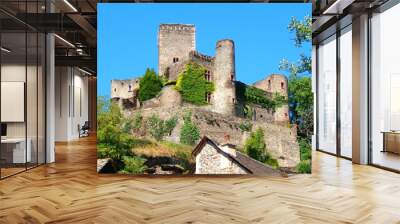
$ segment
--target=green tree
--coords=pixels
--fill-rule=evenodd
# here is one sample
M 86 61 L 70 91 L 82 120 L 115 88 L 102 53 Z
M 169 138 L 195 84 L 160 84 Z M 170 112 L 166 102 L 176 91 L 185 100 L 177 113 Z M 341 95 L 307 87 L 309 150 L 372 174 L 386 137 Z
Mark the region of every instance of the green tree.
M 112 158 L 114 163 L 118 164 L 121 160 L 123 156 L 131 155 L 130 151 L 134 143 L 134 139 L 126 131 L 125 133 L 124 127 L 129 126 L 125 123 L 128 122 L 122 116 L 121 110 L 117 104 L 112 102 L 111 100 L 104 97 L 99 97 L 98 100 L 97 123 L 98 123 L 97 129 L 98 155 L 101 158 Z
M 264 138 L 264 133 L 262 129 L 258 128 L 256 131 L 251 133 L 249 138 L 246 140 L 245 144 L 244 149 L 247 155 L 254 159 L 266 164 L 267 164 L 274 168 L 278 168 L 279 166 L 278 161 L 271 156 L 268 152 L 266 148 L 266 146 Z
M 194 145 L 196 142 L 200 137 L 200 132 L 198 128 L 191 120 L 191 112 L 187 112 L 186 114 L 185 112 L 183 119 L 184 119 L 184 123 L 181 130 L 180 137 L 180 142 L 187 145 Z
M 213 83 L 206 80 L 204 76 L 206 69 L 202 66 L 198 64 L 194 63 L 190 63 L 186 65 L 185 69 L 179 76 L 176 84 L 176 88 L 181 94 L 184 101 L 197 105 L 203 105 L 207 104 L 205 97 L 207 93 L 214 91 L 214 87 Z
M 139 86 L 139 91 L 138 93 L 140 102 L 141 101 L 145 101 L 153 98 L 158 95 L 162 88 L 162 82 L 160 78 L 153 69 L 146 69 L 145 75 L 140 79 Z
M 292 122 L 298 125 L 298 137 L 306 138 L 310 143 L 313 130 L 313 98 L 311 77 L 309 76 L 311 73 L 311 57 L 301 53 L 300 58 L 297 62 L 290 62 L 285 59 L 281 61 L 279 68 L 290 73 L 288 88 L 289 96 L 289 106 L 292 113 Z M 305 43 L 309 43 L 312 39 L 312 32 L 311 27 L 312 21 L 311 17 L 307 16 L 302 20 L 300 21 L 293 17 L 288 27 L 289 31 L 295 33 L 295 46 L 300 47 Z

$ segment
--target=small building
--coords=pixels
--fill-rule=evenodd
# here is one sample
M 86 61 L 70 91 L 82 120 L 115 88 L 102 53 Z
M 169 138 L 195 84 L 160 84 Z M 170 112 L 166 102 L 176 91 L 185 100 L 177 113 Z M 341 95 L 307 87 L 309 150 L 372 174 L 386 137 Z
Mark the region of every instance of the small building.
M 244 174 L 263 175 L 282 176 L 281 172 L 272 168 L 267 165 L 255 160 L 240 152 L 236 150 L 231 144 L 219 145 L 207 137 L 205 135 L 195 148 L 192 153 L 195 158 L 196 163 L 192 173 L 197 174 Z

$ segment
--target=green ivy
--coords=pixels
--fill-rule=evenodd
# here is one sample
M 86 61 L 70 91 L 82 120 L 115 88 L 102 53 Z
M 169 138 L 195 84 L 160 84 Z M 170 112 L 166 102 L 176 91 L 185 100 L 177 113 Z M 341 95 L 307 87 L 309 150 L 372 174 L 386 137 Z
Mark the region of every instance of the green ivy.
M 181 93 L 183 101 L 191 103 L 197 105 L 203 105 L 207 104 L 205 97 L 206 93 L 210 93 L 214 91 L 214 84 L 206 80 L 204 76 L 206 69 L 202 66 L 196 63 L 190 63 L 186 65 L 185 69 L 178 77 L 176 84 L 176 89 Z
M 252 86 L 247 85 L 241 82 L 236 82 L 235 87 L 236 85 L 236 92 L 237 98 L 239 102 L 243 102 L 245 104 L 249 104 L 247 103 L 259 105 L 264 108 L 270 110 L 274 111 L 279 107 L 287 103 L 287 99 L 283 96 L 278 93 L 274 93 L 272 97 L 272 99 L 268 97 L 266 92 L 262 90 Z

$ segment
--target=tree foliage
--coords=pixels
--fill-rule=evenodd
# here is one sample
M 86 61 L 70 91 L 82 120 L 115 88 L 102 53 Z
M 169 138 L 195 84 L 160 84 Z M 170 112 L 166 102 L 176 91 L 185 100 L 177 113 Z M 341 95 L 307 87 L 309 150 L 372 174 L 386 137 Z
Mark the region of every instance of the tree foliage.
M 165 121 L 161 119 L 160 119 L 158 115 L 153 114 L 148 120 L 147 122 L 150 132 L 151 135 L 158 141 L 162 140 L 166 135 L 170 135 L 172 131 L 175 127 L 178 121 L 177 117 L 173 117 Z
M 311 142 L 311 137 L 313 130 L 313 98 L 311 77 L 309 76 L 311 73 L 311 57 L 301 53 L 300 58 L 297 62 L 290 62 L 284 58 L 279 65 L 280 69 L 289 72 L 290 76 L 288 81 L 289 103 L 289 107 L 292 113 L 292 122 L 298 125 L 298 136 L 304 138 Z M 311 27 L 312 21 L 311 17 L 307 16 L 302 20 L 300 21 L 293 17 L 288 27 L 289 31 L 295 33 L 295 46 L 300 47 L 305 43 L 309 43 L 312 39 L 312 32 Z
M 266 146 L 264 138 L 264 133 L 262 129 L 258 128 L 256 131 L 251 133 L 249 138 L 246 140 L 245 144 L 244 149 L 247 155 L 254 159 L 267 164 L 273 167 L 274 168 L 278 168 L 279 166 L 278 161 L 271 156 L 268 152 L 266 148 Z
M 133 144 L 134 144 L 134 140 L 129 133 L 127 133 L 125 129 L 127 120 L 123 118 L 122 114 L 119 107 L 116 103 L 111 102 L 111 100 L 104 97 L 99 97 L 98 100 L 97 123 L 97 128 L 98 154 L 100 158 L 112 158 L 114 161 L 121 160 L 122 157 L 126 155 L 130 155 L 130 151 Z
M 181 93 L 183 101 L 198 105 L 203 105 L 207 104 L 206 97 L 205 99 L 206 93 L 210 93 L 214 91 L 214 84 L 206 80 L 204 76 L 206 69 L 202 66 L 196 63 L 190 63 L 186 65 L 185 69 L 178 77 L 176 84 L 176 89 Z
M 162 82 L 160 78 L 153 69 L 146 69 L 146 71 L 144 75 L 140 80 L 139 85 L 139 89 L 138 96 L 140 101 L 145 101 L 153 98 L 158 95 L 161 90 L 163 86 Z
M 180 142 L 183 144 L 190 145 L 194 145 L 200 137 L 200 132 L 198 128 L 191 120 L 191 112 L 186 112 L 183 117 L 184 121 L 184 123 L 181 130 L 180 137 Z

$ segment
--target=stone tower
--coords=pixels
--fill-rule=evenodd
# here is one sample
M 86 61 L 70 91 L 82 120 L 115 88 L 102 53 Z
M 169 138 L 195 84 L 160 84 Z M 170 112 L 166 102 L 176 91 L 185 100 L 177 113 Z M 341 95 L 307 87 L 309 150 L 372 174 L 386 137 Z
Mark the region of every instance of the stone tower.
M 213 110 L 218 113 L 229 115 L 235 115 L 235 108 L 236 100 L 235 87 L 234 82 L 236 78 L 235 75 L 235 61 L 234 42 L 231 40 L 219 40 L 216 45 L 216 51 L 214 63 L 214 72 L 213 70 L 214 78 L 215 90 L 213 93 L 213 97 L 217 103 L 213 104 Z
M 267 92 L 271 92 L 273 97 L 274 93 L 278 93 L 283 96 L 288 97 L 288 82 L 287 77 L 281 74 L 272 74 L 266 78 L 255 83 L 254 86 Z M 289 112 L 288 105 L 284 105 L 276 109 L 275 114 L 275 121 L 289 121 Z
M 196 46 L 195 45 L 195 26 L 190 24 L 162 24 L 159 26 L 158 41 L 158 72 L 160 76 L 166 74 L 167 67 L 172 64 L 175 63 L 186 61 L 189 59 L 189 53 L 195 50 Z

